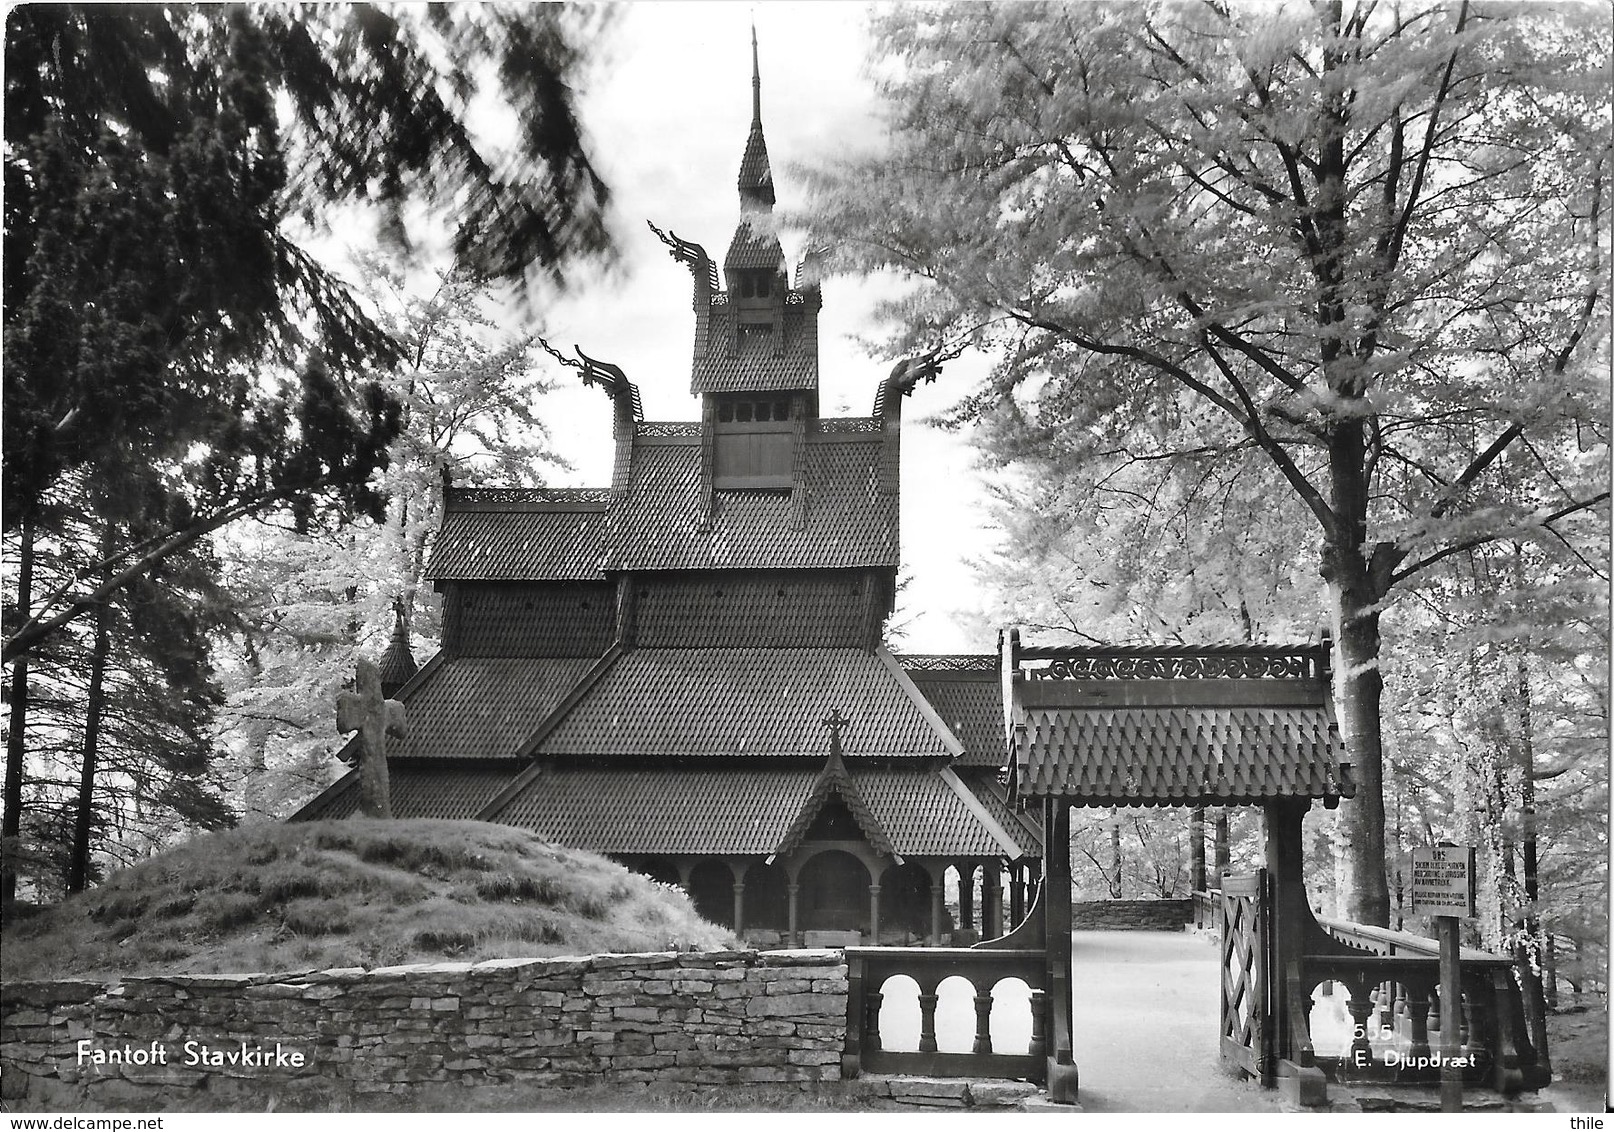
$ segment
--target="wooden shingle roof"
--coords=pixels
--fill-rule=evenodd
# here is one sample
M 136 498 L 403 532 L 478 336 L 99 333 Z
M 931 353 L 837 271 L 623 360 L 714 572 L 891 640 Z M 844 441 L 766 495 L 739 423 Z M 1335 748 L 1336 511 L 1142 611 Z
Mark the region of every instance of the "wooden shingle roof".
M 735 230 L 724 260 L 724 270 L 748 270 L 763 269 L 782 271 L 784 264 L 783 251 L 770 213 L 751 212 L 743 215 Z
M 1001 681 L 995 657 L 978 658 L 986 663 L 975 669 L 946 669 L 929 665 L 910 665 L 908 658 L 898 657 L 916 686 L 963 744 L 966 752 L 959 760 L 960 766 L 1003 767 L 1007 761 Z M 925 661 L 945 659 L 926 657 Z
M 1024 851 L 1011 832 L 993 819 L 959 780 L 946 770 L 920 775 L 885 770 L 862 772 L 854 768 L 853 780 L 874 817 L 880 821 L 897 853 L 904 856 L 1020 856 Z
M 1007 790 L 996 772 L 988 774 L 979 768 L 968 768 L 959 763 L 955 765 L 957 776 L 962 785 L 969 790 L 988 816 L 1004 830 L 1026 856 L 1042 856 L 1041 815 L 1012 807 L 1008 799 Z
M 596 657 L 533 657 L 517 658 L 461 657 L 449 659 L 439 654 L 400 694 L 408 712 L 409 738 L 389 744 L 389 755 L 395 766 L 401 760 L 431 758 L 511 758 L 596 662 Z
M 411 759 L 389 760 L 390 797 L 395 818 L 471 819 L 512 780 L 519 768 L 507 761 Z M 290 820 L 324 820 L 349 818 L 359 812 L 360 792 L 358 768 L 354 768 L 296 813 Z
M 804 476 L 805 520 L 798 527 L 790 493 L 748 490 L 713 491 L 710 522 L 707 526 L 700 489 L 699 444 L 636 444 L 628 496 L 612 513 L 605 568 L 613 570 L 748 568 L 842 568 L 898 565 L 898 496 L 880 491 L 878 478 L 883 442 L 878 435 L 832 435 L 807 441 Z
M 571 847 L 609 853 L 771 853 L 810 794 L 817 774 L 814 770 L 645 768 L 600 769 L 555 767 L 535 777 L 491 815 L 489 819 L 526 828 Z
M 944 759 L 957 755 L 959 744 L 940 724 L 884 650 L 870 652 L 856 648 L 737 648 L 647 648 L 630 651 L 617 658 L 547 732 L 522 753 L 585 757 L 815 755 L 824 751 L 823 714 L 833 707 L 847 716 L 846 755 Z
M 1019 798 L 1049 796 L 1092 805 L 1189 804 L 1196 802 L 1255 804 L 1280 797 L 1308 797 L 1334 801 L 1354 793 L 1346 752 L 1334 719 L 1326 679 L 1315 674 L 1286 678 L 1196 676 L 1172 679 L 1176 657 L 1155 665 L 1145 656 L 1122 657 L 1132 678 L 1016 678 L 1014 685 L 1014 787 Z
M 801 843 L 813 822 L 833 797 L 843 803 L 867 841 L 880 853 L 901 855 L 893 845 L 882 821 L 872 812 L 859 787 L 854 784 L 839 751 L 832 746 L 831 754 L 816 780 L 812 791 L 774 851 L 784 853 L 794 851 Z M 918 776 L 907 775 L 917 781 Z
M 734 321 L 739 314 L 727 295 L 715 296 L 710 307 L 707 350 L 697 353 L 692 366 L 691 393 L 766 392 L 809 389 L 817 391 L 819 384 L 818 325 L 816 307 L 800 292 L 790 292 L 786 297 L 782 323 L 783 351 L 776 353 L 770 335 L 736 335 Z
M 607 492 L 591 489 L 518 489 L 451 489 L 441 524 L 435 537 L 426 577 L 433 580 L 547 581 L 600 579 L 607 520 Z
M 793 828 L 812 821 L 814 790 L 826 781 L 817 769 L 659 767 L 603 768 L 553 767 L 536 776 L 485 818 L 522 827 L 572 847 L 617 854 L 733 854 L 766 855 L 789 850 Z M 1012 840 L 1006 848 L 1000 822 L 984 822 L 935 769 L 869 771 L 849 763 L 850 787 L 896 856 L 1013 856 L 1036 851 L 1034 840 L 1022 847 Z
M 774 202 L 774 185 L 758 107 L 749 130 L 737 180 L 737 186 L 743 201 L 752 199 L 769 204 Z

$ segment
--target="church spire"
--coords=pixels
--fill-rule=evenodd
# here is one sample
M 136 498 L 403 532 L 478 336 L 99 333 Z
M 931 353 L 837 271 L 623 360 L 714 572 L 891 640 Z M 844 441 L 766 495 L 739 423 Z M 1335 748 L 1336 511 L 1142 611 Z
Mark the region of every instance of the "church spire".
M 739 174 L 738 187 L 743 211 L 770 211 L 775 201 L 774 189 L 761 119 L 760 72 L 756 31 L 753 23 L 752 32 L 753 75 L 752 80 L 752 119 Z
M 753 95 L 753 110 L 752 127 L 759 130 L 761 123 L 760 100 L 760 73 L 757 38 L 754 21 L 752 25 L 753 73 L 752 81 Z

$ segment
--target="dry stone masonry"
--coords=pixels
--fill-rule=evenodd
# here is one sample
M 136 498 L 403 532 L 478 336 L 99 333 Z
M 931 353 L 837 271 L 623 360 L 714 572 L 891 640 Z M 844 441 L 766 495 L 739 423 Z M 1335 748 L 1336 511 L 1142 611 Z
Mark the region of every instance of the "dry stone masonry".
M 1073 903 L 1072 908 L 1072 924 L 1075 929 L 1101 930 L 1180 931 L 1193 920 L 1192 899 L 1153 899 L 1149 900 L 1107 900 Z
M 663 1081 L 702 1084 L 838 1080 L 845 1035 L 847 968 L 839 951 L 604 954 L 580 958 L 519 959 L 283 974 L 130 977 L 111 984 L 77 981 L 7 984 L 0 1009 L 0 1085 L 6 1099 L 55 1108 L 139 1104 L 158 1111 L 172 1095 L 201 1089 L 222 1105 L 248 1100 L 257 1108 L 279 1092 L 406 1092 L 416 1086 L 447 1082 L 522 1082 L 558 1088 L 613 1082 Z

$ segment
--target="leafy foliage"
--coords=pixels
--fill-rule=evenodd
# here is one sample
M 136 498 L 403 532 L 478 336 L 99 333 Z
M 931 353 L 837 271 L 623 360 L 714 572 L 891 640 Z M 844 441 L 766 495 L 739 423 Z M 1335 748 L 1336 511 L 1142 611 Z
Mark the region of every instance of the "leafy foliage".
M 5 177 L 3 523 L 23 567 L 8 579 L 4 659 L 12 665 L 3 834 L 12 849 L 20 836 L 29 724 L 28 659 L 139 585 L 158 584 L 169 561 L 211 562 L 208 536 L 242 517 L 272 514 L 301 530 L 384 511 L 376 486 L 405 411 L 376 377 L 405 359 L 405 347 L 290 233 L 376 206 L 391 247 L 409 251 L 412 225 L 447 223 L 457 263 L 476 279 L 512 282 L 526 294 L 563 285 L 570 266 L 610 251 L 602 213 L 608 195 L 584 152 L 569 85 L 583 43 L 607 17 L 556 6 L 448 6 L 392 11 L 364 5 L 21 6 L 6 13 Z M 52 539 L 50 501 L 75 482 L 126 478 L 126 490 L 99 496 L 101 528 L 120 537 L 64 574 L 32 580 L 36 538 Z M 472 111 L 499 95 L 500 145 L 475 132 Z
M 813 225 L 847 269 L 903 271 L 921 284 L 887 307 L 900 326 L 889 346 L 898 357 L 971 343 L 996 351 L 1000 364 L 957 416 L 987 422 L 996 451 L 1040 480 L 1106 484 L 1118 459 L 1174 461 L 1169 494 L 1139 493 L 1146 524 L 1167 529 L 1200 461 L 1218 466 L 1224 483 L 1247 454 L 1261 457 L 1263 491 L 1287 493 L 1288 546 L 1305 545 L 1327 588 L 1341 721 L 1361 783 L 1346 848 L 1354 919 L 1386 922 L 1380 616 L 1421 573 L 1499 537 L 1525 541 L 1560 559 L 1565 534 L 1606 500 L 1606 357 L 1610 51 L 1607 26 L 1584 8 L 1289 4 L 945 5 L 887 13 L 876 20 L 892 127 L 885 151 L 847 160 L 818 177 Z
M 28 817 L 6 849 L 7 869 L 28 878 L 33 895 L 50 899 L 87 863 L 91 879 L 109 862 L 113 867 L 133 863 L 177 830 L 219 829 L 235 822 L 211 758 L 213 712 L 223 699 L 211 663 L 211 635 L 221 622 L 222 598 L 213 579 L 217 565 L 193 547 L 118 592 L 89 619 L 55 635 L 33 657 L 24 738 L 30 766 L 23 802 Z M 47 505 L 35 547 L 35 576 L 49 585 L 97 558 L 105 536 L 101 512 L 114 505 L 106 497 L 139 484 L 136 478 L 75 477 Z M 17 532 L 7 532 L 6 553 L 14 561 Z
M 233 595 L 234 615 L 224 667 L 229 698 L 219 716 L 219 739 L 237 770 L 238 801 L 246 815 L 286 816 L 328 783 L 340 766 L 331 755 L 343 742 L 331 725 L 332 705 L 360 650 L 379 657 L 401 615 L 417 661 L 433 652 L 441 624 L 436 596 L 424 582 L 427 540 L 441 522 L 445 476 L 462 483 L 533 483 L 544 465 L 560 466 L 538 413 L 549 386 L 531 369 L 531 337 L 501 332 L 487 312 L 487 294 L 461 274 L 443 273 L 429 295 L 414 294 L 397 272 L 374 258 L 363 260 L 365 293 L 381 323 L 407 351 L 406 362 L 382 379 L 382 388 L 401 408 L 399 433 L 388 449 L 388 466 L 376 484 L 385 509 L 381 522 L 306 533 L 271 523 L 241 524 L 219 541 L 224 583 Z

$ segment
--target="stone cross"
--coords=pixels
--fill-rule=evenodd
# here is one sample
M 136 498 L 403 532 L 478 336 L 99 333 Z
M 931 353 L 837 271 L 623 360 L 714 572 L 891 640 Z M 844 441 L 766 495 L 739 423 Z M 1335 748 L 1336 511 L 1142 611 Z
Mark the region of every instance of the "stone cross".
M 400 702 L 382 697 L 378 667 L 368 659 L 360 658 L 356 666 L 356 691 L 342 691 L 337 701 L 337 726 L 339 733 L 360 732 L 361 813 L 369 817 L 391 819 L 389 778 L 386 760 L 386 743 L 389 738 L 402 740 L 407 737 L 405 709 Z

